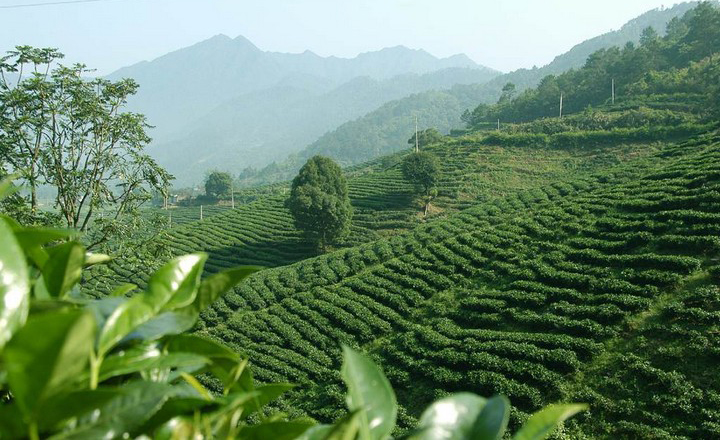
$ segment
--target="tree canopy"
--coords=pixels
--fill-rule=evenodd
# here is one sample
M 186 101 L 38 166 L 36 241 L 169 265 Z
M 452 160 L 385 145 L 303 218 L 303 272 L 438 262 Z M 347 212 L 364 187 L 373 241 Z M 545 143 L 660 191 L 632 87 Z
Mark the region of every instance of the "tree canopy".
M 616 96 L 621 100 L 630 99 L 640 93 L 652 93 L 661 88 L 641 90 L 636 85 L 653 81 L 656 87 L 661 79 L 666 88 L 661 93 L 697 93 L 706 96 L 708 110 L 719 110 L 715 92 L 717 85 L 717 72 L 706 68 L 698 78 L 683 77 L 682 69 L 698 69 L 694 64 L 716 64 L 716 54 L 720 49 L 720 8 L 709 2 L 703 2 L 682 17 L 674 19 L 668 24 L 666 35 L 662 38 L 651 28 L 644 29 L 640 39 L 640 45 L 629 43 L 622 48 L 616 47 L 600 50 L 590 55 L 582 68 L 557 75 L 547 75 L 537 87 L 513 97 L 514 91 L 510 84 L 503 88 L 503 94 L 496 105 L 480 105 L 471 112 L 466 112 L 462 119 L 471 128 L 479 128 L 488 123 L 499 120 L 507 122 L 525 122 L 558 115 L 560 96 L 562 92 L 564 113 L 576 113 L 590 106 L 599 106 L 611 101 L 613 82 Z
M 417 133 L 418 142 L 419 148 L 429 145 L 442 141 L 442 134 L 435 128 L 428 128 Z M 411 138 L 408 140 L 408 144 L 415 146 L 416 142 L 416 134 L 413 134 Z
M 209 174 L 205 182 L 205 189 L 206 195 L 218 199 L 225 199 L 231 197 L 232 185 L 232 178 L 229 173 L 225 172 L 214 171 Z
M 332 159 L 321 156 L 314 156 L 307 161 L 292 182 L 291 194 L 286 203 L 294 218 L 296 227 L 302 231 L 307 239 L 322 248 L 342 237 L 349 232 L 352 215 L 352 207 L 349 200 L 347 183 L 341 169 Z
M 439 179 L 439 175 L 440 165 L 437 157 L 425 151 L 414 152 L 405 157 L 401 163 L 401 167 L 404 177 L 413 184 L 422 189 L 423 194 L 428 195 L 436 185 Z
M 114 230 L 111 222 L 121 222 L 124 215 L 133 213 L 139 206 L 151 198 L 153 191 L 166 192 L 172 177 L 142 150 L 150 140 L 146 132 L 147 124 L 144 115 L 122 111 L 128 98 L 138 90 L 138 84 L 129 78 L 114 82 L 101 78 L 89 79 L 83 78 L 89 71 L 83 63 L 67 67 L 57 63 L 64 56 L 55 49 L 19 46 L 0 59 L 0 165 L 6 172 L 18 176 L 17 181 L 29 189 L 28 203 L 32 212 L 38 211 L 37 189 L 41 185 L 49 185 L 56 190 L 54 205 L 68 227 L 86 230 L 95 223 L 103 230 Z M 101 221 L 94 221 L 98 213 L 104 214 Z

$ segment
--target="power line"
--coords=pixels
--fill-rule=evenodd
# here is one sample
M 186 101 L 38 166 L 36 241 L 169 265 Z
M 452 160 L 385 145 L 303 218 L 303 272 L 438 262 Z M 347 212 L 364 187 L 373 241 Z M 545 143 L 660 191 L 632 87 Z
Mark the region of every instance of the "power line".
M 26 4 L 22 4 L 8 5 L 0 6 L 0 9 L 10 9 L 31 7 L 35 7 L 55 5 L 71 4 L 80 3 L 88 3 L 95 2 L 110 1 L 108 0 L 67 0 L 63 1 L 58 1 L 38 3 Z

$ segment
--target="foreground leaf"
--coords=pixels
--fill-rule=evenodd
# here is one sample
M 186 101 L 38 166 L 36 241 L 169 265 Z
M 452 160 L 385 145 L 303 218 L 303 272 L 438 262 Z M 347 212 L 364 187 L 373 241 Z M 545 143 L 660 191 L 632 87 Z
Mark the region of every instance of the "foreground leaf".
M 18 328 L 23 325 L 27 318 L 29 309 L 30 287 L 25 257 L 19 244 L 15 238 L 11 228 L 4 220 L 0 218 L 0 351 Z
M 254 425 L 243 428 L 240 433 L 240 438 L 247 440 L 264 440 L 268 439 L 283 440 L 292 440 L 297 438 L 315 424 L 311 421 L 295 421 L 285 422 L 280 421 L 276 422 L 271 422 Z
M 509 419 L 511 405 L 508 399 L 503 396 L 495 396 L 487 401 L 473 425 L 470 438 L 478 439 L 495 440 L 501 439 L 506 429 Z
M 261 267 L 251 266 L 244 266 L 223 271 L 213 275 L 202 281 L 196 298 L 192 306 L 198 313 L 213 304 L 217 299 L 243 280 L 252 274 L 262 269 Z
M 74 285 L 78 283 L 82 276 L 82 271 L 85 261 L 85 250 L 83 246 L 76 242 L 69 242 L 47 249 L 49 258 L 42 269 L 43 277 L 47 290 L 51 297 L 58 298 L 63 298 L 65 294 L 71 290 Z
M 394 429 L 397 415 L 397 404 L 396 397 L 389 382 L 378 366 L 367 357 L 355 351 L 347 346 L 343 345 L 343 362 L 341 374 L 348 388 L 347 403 L 349 411 L 359 411 L 360 433 L 362 439 L 386 439 Z
M 106 321 L 101 333 L 98 343 L 98 352 L 101 357 L 124 338 L 141 325 L 149 321 L 162 311 L 177 306 L 187 305 L 194 300 L 200 280 L 200 275 L 204 263 L 207 258 L 207 254 L 192 254 L 174 259 L 159 270 L 150 278 L 148 291 L 133 297 L 116 308 Z
M 554 405 L 550 405 L 543 409 L 533 414 L 515 435 L 512 440 L 540 440 L 545 438 L 561 423 L 565 420 L 582 411 L 587 410 L 588 406 L 583 404 L 558 404 Z
M 87 366 L 93 346 L 96 327 L 92 314 L 88 312 L 72 310 L 58 310 L 33 317 L 8 343 L 3 357 L 11 390 L 24 414 L 35 420 L 38 404 L 76 382 Z
M 485 437 L 473 437 L 474 430 L 476 421 L 487 403 L 486 399 L 471 393 L 456 393 L 435 402 L 425 410 L 420 419 L 418 426 L 419 433 L 410 438 L 421 440 L 440 440 L 485 439 Z
M 125 433 L 131 434 L 136 429 L 141 426 L 155 414 L 173 394 L 173 389 L 169 384 L 143 381 L 136 381 L 124 385 L 116 390 L 120 393 L 103 405 L 91 419 L 82 421 L 80 425 L 71 431 L 60 433 L 50 439 L 75 439 L 79 440 L 93 438 L 122 438 Z

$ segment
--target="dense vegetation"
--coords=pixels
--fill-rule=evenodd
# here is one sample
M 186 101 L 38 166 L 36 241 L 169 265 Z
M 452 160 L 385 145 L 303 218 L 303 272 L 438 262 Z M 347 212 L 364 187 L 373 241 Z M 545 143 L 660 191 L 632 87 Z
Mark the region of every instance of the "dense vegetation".
M 593 53 L 581 69 L 570 71 L 557 76 L 550 75 L 545 77 L 537 88 L 528 90 L 513 99 L 502 100 L 495 106 L 481 105 L 474 110 L 468 122 L 471 127 L 480 127 L 484 121 L 520 122 L 559 115 L 561 94 L 563 98 L 563 108 L 566 113 L 574 113 L 591 106 L 597 106 L 612 101 L 614 92 L 621 103 L 642 99 L 652 102 L 652 96 L 660 94 L 680 94 L 675 99 L 705 107 L 706 112 L 717 115 L 720 89 L 718 83 L 720 71 L 716 54 L 720 49 L 720 10 L 710 3 L 704 2 L 680 18 L 673 19 L 668 25 L 666 36 L 661 38 L 653 28 L 647 28 L 643 33 L 639 46 L 629 43 L 623 48 L 614 47 Z
M 267 404 L 293 387 L 284 383 L 256 385 L 247 360 L 224 346 L 205 338 L 182 334 L 193 327 L 200 312 L 231 287 L 258 269 L 248 267 L 231 269 L 200 281 L 206 254 L 192 254 L 173 259 L 152 276 L 145 291 L 123 298 L 137 286 L 120 285 L 111 297 L 96 301 L 80 295 L 73 289 L 82 277 L 83 267 L 108 262 L 108 255 L 87 254 L 81 243 L 70 240 L 74 232 L 45 228 L 27 228 L 7 217 L 0 218 L 0 266 L 4 272 L 0 282 L 0 316 L 4 325 L 0 329 L 0 423 L 0 435 L 7 439 L 51 437 L 57 439 L 108 438 L 208 438 L 249 439 L 276 438 L 385 440 L 395 429 L 397 410 L 396 396 L 383 372 L 368 358 L 344 345 L 342 376 L 347 386 L 348 415 L 333 425 L 316 425 L 312 419 L 294 418 L 266 409 Z M 426 410 L 412 439 L 453 438 L 491 440 L 504 436 L 511 404 L 504 396 L 497 396 L 488 400 L 471 393 L 459 393 L 436 402 Z M 583 405 L 553 405 L 535 414 L 514 438 L 518 440 L 541 440 L 559 423 L 587 407 Z M 212 376 L 221 389 L 215 396 L 193 376 L 203 373 Z M 1 181 L 0 200 L 11 187 L 9 181 Z
M 337 425 L 313 427 L 306 438 L 321 438 L 335 429 L 363 436 L 373 431 L 358 403 L 360 386 L 352 383 L 351 357 L 371 371 L 381 399 L 365 408 L 391 416 L 378 418 L 379 438 L 392 433 L 423 436 L 413 428 L 426 426 L 435 405 L 474 401 L 477 420 L 491 404 L 503 408 L 496 424 L 514 431 L 537 418 L 529 415 L 554 402 L 588 402 L 590 410 L 567 422 L 556 435 L 561 438 L 715 438 L 720 436 L 720 384 L 716 370 L 720 355 L 720 135 L 717 104 L 720 38 L 720 12 L 708 3 L 672 22 L 665 37 L 645 30 L 640 47 L 603 50 L 593 55 L 584 68 L 544 80 L 539 87 L 519 94 L 508 84 L 498 103 L 465 114 L 470 130 L 455 137 L 436 137 L 418 153 L 405 151 L 341 171 L 326 159 L 312 159 L 293 185 L 281 184 L 240 191 L 238 206 L 197 221 L 169 226 L 147 246 L 184 262 L 182 255 L 201 249 L 209 255 L 193 254 L 212 275 L 201 282 L 198 268 L 193 277 L 201 288 L 241 264 L 269 266 L 222 296 L 213 295 L 201 312 L 193 308 L 193 322 L 166 318 L 192 333 L 181 336 L 229 346 L 235 358 L 250 358 L 254 377 L 261 386 L 288 382 L 299 384 L 264 409 L 283 412 L 282 424 L 308 419 Z M 158 283 L 157 263 L 123 256 L 84 274 L 80 291 L 89 303 L 148 303 Z M 306 237 L 292 213 L 293 198 L 302 186 L 322 202 L 327 195 L 347 197 L 353 209 L 349 233 L 324 255 Z M 81 273 L 46 264 L 31 239 L 35 297 L 69 296 Z M 403 172 L 421 156 L 434 158 L 420 205 L 415 187 L 419 173 Z M 193 388 L 222 395 L 227 388 L 222 378 L 201 375 Z M 82 262 L 84 251 L 71 241 L 45 252 Z M 122 282 L 133 282 L 143 289 L 127 301 L 111 289 Z M 241 430 L 276 421 L 257 414 Z M 512 408 L 501 398 L 486 400 L 457 392 L 508 396 Z M 148 211 L 147 215 L 166 217 L 189 207 Z M 564 117 L 555 114 L 561 85 L 566 101 Z M 176 300 L 169 300 L 157 310 L 176 313 Z M 72 279 L 49 284 L 51 270 Z M 615 103 L 607 94 L 614 78 L 618 89 Z M 423 216 L 421 208 L 433 194 L 433 208 Z M 367 359 L 338 343 L 369 353 Z M 24 424 L 38 415 L 25 410 Z M 13 389 L 13 375 L 0 376 Z

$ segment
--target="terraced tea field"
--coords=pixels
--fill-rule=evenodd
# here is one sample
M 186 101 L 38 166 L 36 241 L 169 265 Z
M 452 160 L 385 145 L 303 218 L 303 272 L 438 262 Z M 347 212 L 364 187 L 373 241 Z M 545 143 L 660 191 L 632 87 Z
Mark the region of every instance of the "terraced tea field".
M 377 161 L 350 171 L 349 186 L 351 201 L 355 209 L 351 233 L 339 247 L 350 247 L 402 232 L 490 198 L 550 183 L 577 171 L 594 169 L 597 163 L 616 162 L 635 155 L 649 154 L 654 147 L 639 145 L 630 147 L 581 150 L 555 150 L 486 146 L 475 140 L 460 139 L 428 148 L 439 157 L 443 166 L 438 197 L 433 202 L 433 210 L 427 219 L 422 217 L 421 203 L 413 198 L 413 188 L 403 178 L 397 165 L 384 170 Z M 210 214 L 202 221 L 188 221 L 199 214 L 199 207 L 172 208 L 167 212 L 160 210 L 161 215 L 173 214 L 172 227 L 165 232 L 164 243 L 174 255 L 198 251 L 210 253 L 207 268 L 212 271 L 239 265 L 283 266 L 313 256 L 315 251 L 303 243 L 284 204 L 286 196 L 281 184 L 263 189 L 242 190 L 239 195 L 247 191 L 250 202 L 236 205 L 234 210 L 224 206 L 203 207 Z M 132 282 L 142 286 L 154 267 L 143 268 L 132 274 L 121 260 L 111 264 L 106 274 L 94 277 L 87 290 L 100 295 L 109 293 L 112 287 L 122 282 Z
M 720 239 L 720 137 L 710 136 L 665 148 L 653 154 L 593 175 L 571 177 L 533 189 L 489 196 L 485 202 L 399 235 L 259 273 L 204 313 L 202 331 L 224 341 L 251 358 L 256 376 L 263 381 L 290 381 L 302 385 L 285 404 L 324 421 L 340 415 L 344 404 L 338 371 L 339 340 L 370 352 L 383 366 L 399 395 L 402 423 L 409 427 L 429 401 L 448 392 L 466 390 L 485 395 L 504 393 L 514 403 L 513 424 L 544 404 L 560 400 L 589 401 L 593 410 L 565 427 L 571 439 L 589 435 L 616 438 L 716 438 L 720 433 L 720 387 L 715 370 L 720 359 L 717 290 L 707 271 L 717 263 Z

